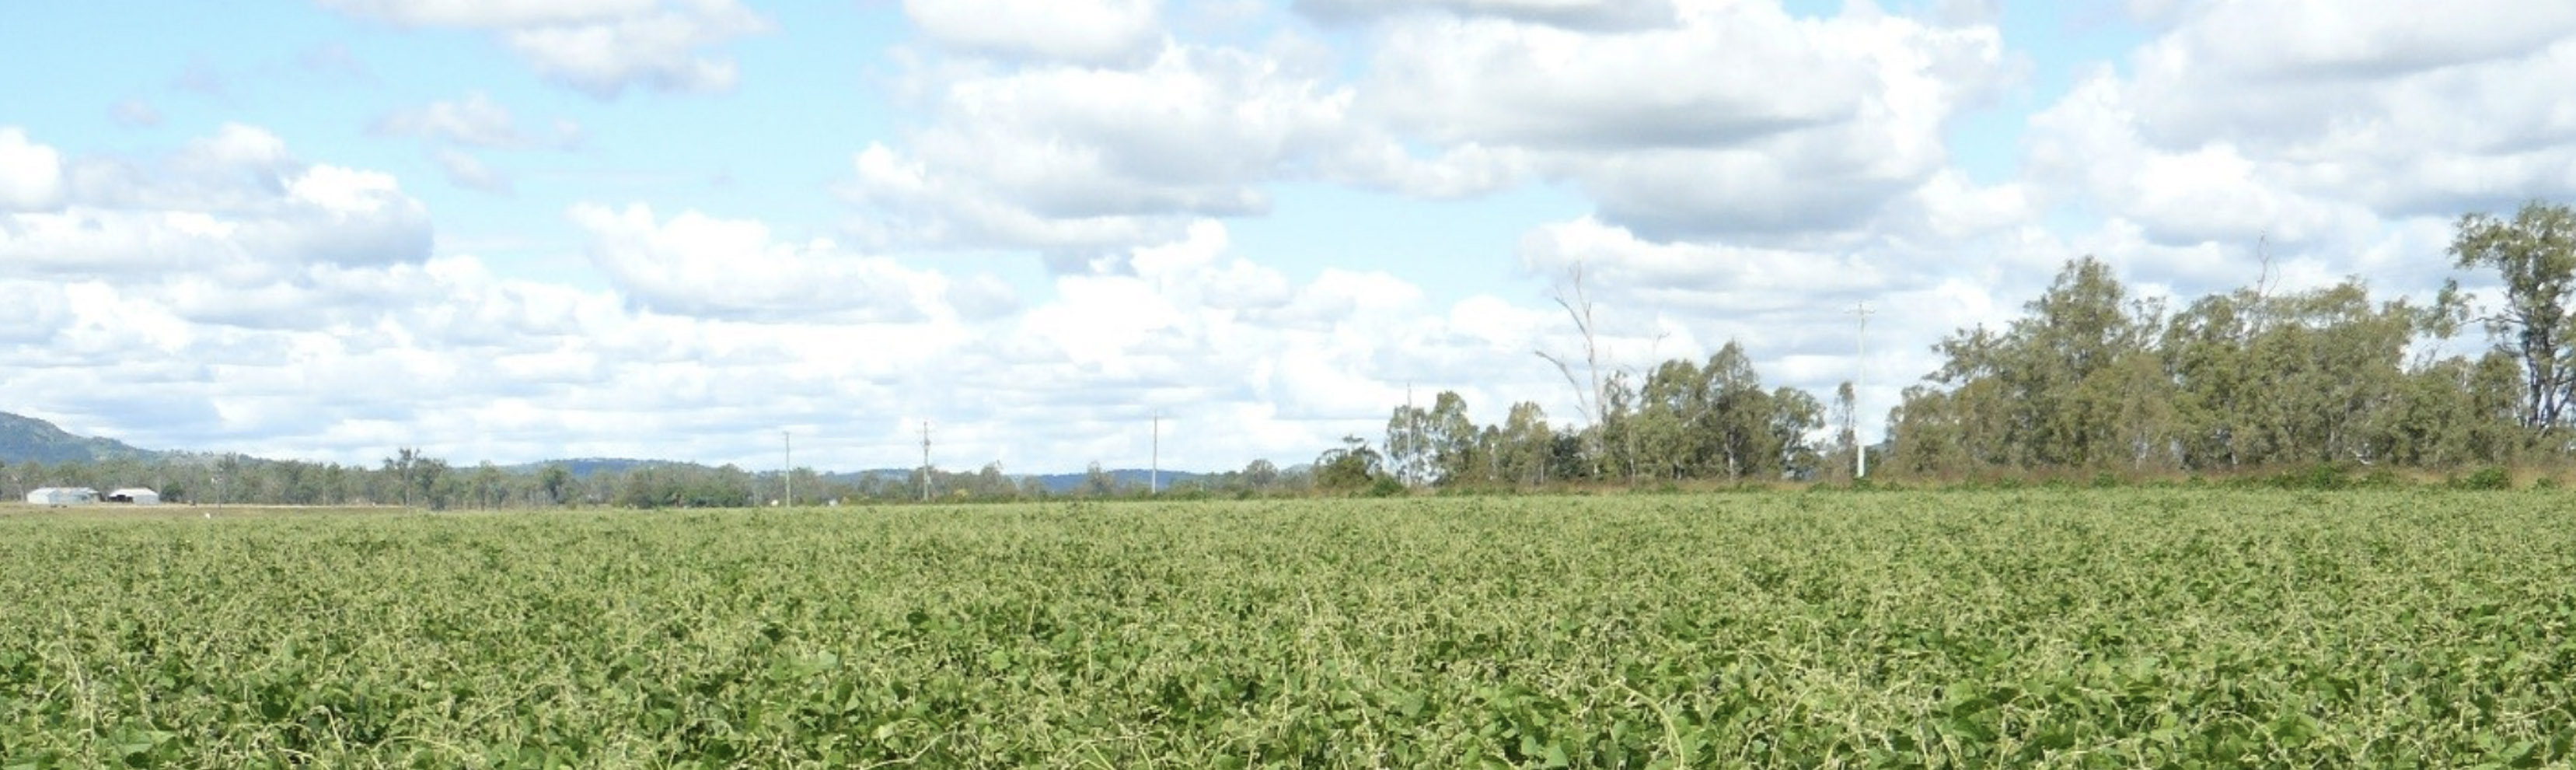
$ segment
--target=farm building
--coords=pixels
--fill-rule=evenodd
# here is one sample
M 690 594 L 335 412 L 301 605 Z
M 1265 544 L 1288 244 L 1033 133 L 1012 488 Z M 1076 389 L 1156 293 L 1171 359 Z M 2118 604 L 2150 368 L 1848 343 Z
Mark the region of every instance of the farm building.
M 157 505 L 161 502 L 157 491 L 147 488 L 120 488 L 108 493 L 104 499 L 106 502 L 131 504 L 136 505 Z
M 58 506 L 90 504 L 97 501 L 98 495 L 94 489 L 86 488 L 43 487 L 29 491 L 25 499 L 29 504 Z

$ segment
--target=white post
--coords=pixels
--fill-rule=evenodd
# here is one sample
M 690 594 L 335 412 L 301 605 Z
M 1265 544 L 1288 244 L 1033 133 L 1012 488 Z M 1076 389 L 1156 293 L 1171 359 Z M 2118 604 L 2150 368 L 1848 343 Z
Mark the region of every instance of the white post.
M 1861 406 L 1865 385 L 1866 362 L 1865 343 L 1866 321 L 1871 312 L 1865 301 L 1860 303 L 1855 311 L 1859 318 L 1859 330 L 1856 336 L 1856 369 L 1852 409 L 1855 457 L 1855 480 L 1864 477 L 1866 472 L 1866 445 L 1861 438 L 1861 428 L 1864 411 Z

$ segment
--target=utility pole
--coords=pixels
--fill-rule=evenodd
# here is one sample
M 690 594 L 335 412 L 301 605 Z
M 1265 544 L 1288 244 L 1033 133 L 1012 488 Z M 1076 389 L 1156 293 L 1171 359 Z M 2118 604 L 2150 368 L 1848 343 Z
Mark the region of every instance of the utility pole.
M 793 467 L 792 460 L 792 439 L 790 431 L 782 430 L 783 460 L 782 478 L 784 490 L 782 503 L 789 507 L 793 507 L 792 480 Z
M 1865 338 L 1867 318 L 1872 314 L 1867 302 L 1859 302 L 1854 312 L 1858 317 L 1859 327 L 1856 336 L 1856 368 L 1851 419 L 1855 454 L 1855 481 L 1865 476 L 1866 468 L 1866 446 L 1860 437 L 1861 424 L 1863 411 L 1860 406 L 1865 388 L 1866 358 Z
M 921 487 L 922 501 L 926 503 L 931 500 L 931 474 L 930 455 L 931 441 L 928 423 L 925 419 L 921 424 L 920 430 L 922 438 L 922 457 L 921 470 L 922 474 Z
M 1159 410 L 1153 414 L 1152 433 L 1152 445 L 1149 476 L 1149 495 L 1159 494 Z
M 1422 449 L 1421 444 L 1422 435 L 1421 414 L 1414 406 L 1413 383 L 1408 379 L 1406 386 L 1406 399 L 1405 406 L 1407 438 L 1407 460 L 1397 464 L 1399 480 L 1409 489 L 1415 485 L 1415 477 L 1414 458 L 1418 458 Z M 1394 447 L 1388 447 L 1391 455 Z

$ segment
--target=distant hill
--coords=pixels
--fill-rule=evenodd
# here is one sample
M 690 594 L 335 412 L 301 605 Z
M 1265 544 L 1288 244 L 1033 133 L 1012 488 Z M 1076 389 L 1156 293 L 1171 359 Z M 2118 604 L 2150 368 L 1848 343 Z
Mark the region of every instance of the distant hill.
M 16 463 L 33 462 L 47 463 L 99 461 L 113 459 L 150 459 L 163 454 L 134 447 L 112 439 L 79 436 L 69 433 L 46 421 L 0 411 L 0 462 Z

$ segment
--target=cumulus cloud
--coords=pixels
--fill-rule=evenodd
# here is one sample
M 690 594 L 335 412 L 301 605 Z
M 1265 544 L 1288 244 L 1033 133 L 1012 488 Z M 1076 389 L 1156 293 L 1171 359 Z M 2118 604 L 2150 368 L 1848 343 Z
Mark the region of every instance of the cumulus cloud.
M 826 238 L 793 244 L 774 241 L 766 225 L 757 221 L 719 219 L 688 210 L 663 222 L 641 203 L 618 209 L 583 203 L 570 209 L 567 216 L 591 237 L 591 258 L 634 303 L 657 312 L 705 317 L 752 320 L 818 318 L 865 323 L 908 322 L 958 315 L 947 303 L 951 288 L 944 274 L 908 269 L 890 259 L 852 254 Z M 1008 299 L 990 296 L 994 286 L 979 283 L 966 289 L 966 296 L 981 309 L 1010 306 Z
M 2178 5 L 2160 10 L 2169 29 L 2130 54 L 2129 74 L 2098 68 L 2031 120 L 2024 175 L 2055 204 L 2095 212 L 2108 222 L 2100 235 L 2128 251 L 2165 256 L 2152 270 L 2185 286 L 2247 281 L 2255 242 L 2266 241 L 2298 269 L 2330 275 L 2357 269 L 2404 270 L 2411 290 L 2439 276 L 2421 265 L 2440 251 L 2391 248 L 2428 221 L 2576 191 L 2576 115 L 2559 108 L 2546 84 L 2576 77 L 2576 8 L 2480 2 L 2430 15 L 2403 4 L 2352 4 L 2327 15 L 2288 0 Z
M 2016 77 L 1996 29 L 1988 25 L 1946 26 L 1859 9 L 1828 19 L 1796 19 L 1769 3 L 1724 3 L 1684 7 L 1673 26 L 1602 32 L 1483 17 L 1414 17 L 1390 21 L 1360 97 L 1360 112 L 1445 146 L 1517 149 L 1540 174 L 1572 180 L 1595 198 L 1605 219 L 1661 239 L 1847 228 L 1932 179 L 1947 163 L 1942 130 L 1949 118 Z
M 318 0 L 325 7 L 402 26 L 489 30 L 546 78 L 600 98 L 614 98 L 632 86 L 670 92 L 724 91 L 733 87 L 738 76 L 736 63 L 728 56 L 713 51 L 738 38 L 770 31 L 770 21 L 731 0 L 541 0 L 535 3 L 504 0 Z
M 1162 40 L 1157 0 L 903 0 L 904 11 L 924 33 L 943 46 L 971 52 L 1105 65 L 1126 64 L 1150 58 Z
M 16 272 L 60 276 L 128 275 L 171 270 L 215 271 L 243 275 L 278 275 L 313 265 L 381 265 L 424 260 L 431 244 L 431 228 L 424 206 L 402 193 L 394 179 L 383 173 L 305 162 L 292 156 L 276 136 L 258 128 L 233 123 L 160 159 L 86 158 L 71 162 L 64 182 L 50 186 L 55 207 L 0 214 L 0 264 Z
M 2019 76 L 1992 24 L 1947 25 L 1859 8 L 1829 19 L 1797 19 L 1769 3 L 1696 3 L 1669 10 L 1670 24 L 1569 26 L 1523 19 L 1542 7 L 1584 13 L 1628 13 L 1639 4 L 1461 2 L 1448 13 L 1403 13 L 1381 17 L 1364 74 L 1352 82 L 1287 38 L 1270 52 L 1172 43 L 1133 69 L 1040 62 L 1014 68 L 927 68 L 912 74 L 908 90 L 930 94 L 935 118 L 899 145 L 875 142 L 856 155 L 848 195 L 867 211 L 852 231 L 886 243 L 1028 248 L 1084 254 L 1176 239 L 1190 217 L 1264 215 L 1272 182 L 1314 179 L 1432 198 L 1469 197 L 1536 179 L 1564 180 L 1589 195 L 1605 220 L 1660 240 L 1730 237 L 1785 238 L 1852 229 L 1912 200 L 1947 168 L 1946 122 Z
M 1272 61 L 1237 50 L 1175 47 L 1164 50 L 1150 66 L 1132 71 L 1054 65 L 949 84 L 939 104 L 938 122 L 912 136 L 906 152 L 875 143 L 858 154 L 852 195 L 919 240 L 1048 248 L 1121 246 L 1154 235 L 1170 237 L 1185 216 L 1253 214 L 1266 210 L 1270 200 L 1259 184 L 1277 176 L 1341 123 L 1349 94 L 1321 92 L 1316 83 L 1283 75 Z
M 1408 150 L 1403 139 L 1353 114 L 1354 91 L 1277 57 L 1228 47 L 1165 46 L 1149 65 L 1122 70 L 1045 63 L 999 73 L 980 72 L 927 84 L 937 95 L 935 120 L 899 147 L 873 142 L 853 158 L 854 176 L 845 193 L 871 215 L 858 229 L 890 242 L 954 246 L 1001 246 L 1090 254 L 1176 239 L 1196 216 L 1260 216 L 1272 205 L 1265 185 L 1282 180 L 1319 179 L 1435 197 L 1471 195 L 1500 187 L 1518 177 L 1520 158 L 1467 143 L 1425 155 Z
M 53 148 L 31 141 L 21 128 L 0 126 L 0 212 L 50 211 L 62 206 L 64 194 L 63 166 L 60 153 Z

